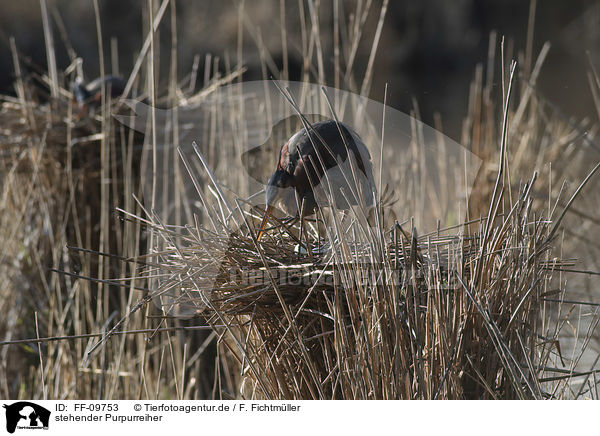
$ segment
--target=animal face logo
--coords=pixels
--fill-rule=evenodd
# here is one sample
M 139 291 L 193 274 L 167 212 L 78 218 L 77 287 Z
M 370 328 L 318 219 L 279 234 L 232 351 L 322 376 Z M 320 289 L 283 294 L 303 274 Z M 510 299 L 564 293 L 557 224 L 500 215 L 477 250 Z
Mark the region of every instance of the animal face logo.
M 43 407 L 31 402 L 22 401 L 8 405 L 4 405 L 6 417 L 6 429 L 10 434 L 14 433 L 17 428 L 22 429 L 47 429 L 49 425 L 49 421 L 51 412 Z
M 305 82 L 256 81 L 231 84 L 191 98 L 177 108 L 156 108 L 135 100 L 126 100 L 113 116 L 125 126 L 147 137 L 153 125 L 156 140 L 143 142 L 140 168 L 145 212 L 160 229 L 169 226 L 169 236 L 154 238 L 152 250 L 169 264 L 173 246 L 188 244 L 186 233 L 191 231 L 190 241 L 199 240 L 192 227 L 205 227 L 215 238 L 205 256 L 210 259 L 195 276 L 183 267 L 179 275 L 170 269 L 156 275 L 152 287 L 161 290 L 153 294 L 153 302 L 171 316 L 185 317 L 196 316 L 211 302 L 210 291 L 215 283 L 235 279 L 224 276 L 235 270 L 223 268 L 219 256 L 226 260 L 230 244 L 237 243 L 236 232 L 254 226 L 257 231 L 266 227 L 267 209 L 277 221 L 269 230 L 292 223 L 303 207 L 309 216 L 319 209 L 323 238 L 330 253 L 341 253 L 342 243 L 333 236 L 340 233 L 361 239 L 364 233 L 346 231 L 351 227 L 372 228 L 381 217 L 382 228 L 389 228 L 395 221 L 406 222 L 425 233 L 441 228 L 460 225 L 468 209 L 470 193 L 482 161 L 467 149 L 414 117 L 357 94 Z M 306 124 L 328 126 L 313 136 L 306 134 Z M 322 143 L 332 147 L 330 152 L 310 152 Z M 386 207 L 385 214 L 374 215 L 376 201 Z M 346 221 L 333 216 L 334 211 L 341 211 Z

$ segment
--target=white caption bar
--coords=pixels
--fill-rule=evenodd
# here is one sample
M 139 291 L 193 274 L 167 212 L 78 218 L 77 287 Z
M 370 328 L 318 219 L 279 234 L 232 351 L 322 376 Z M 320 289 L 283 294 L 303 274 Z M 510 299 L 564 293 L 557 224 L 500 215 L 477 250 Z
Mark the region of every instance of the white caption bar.
M 197 434 L 273 435 L 320 434 L 366 435 L 371 433 L 412 434 L 487 434 L 534 433 L 573 434 L 583 430 L 598 409 L 598 402 L 515 402 L 461 402 L 339 401 L 84 401 L 22 401 L 0 400 L 5 413 L 0 413 L 0 434 L 39 435 L 35 430 L 43 430 L 42 435 L 113 436 L 136 432 L 145 435 L 169 436 L 182 432 Z

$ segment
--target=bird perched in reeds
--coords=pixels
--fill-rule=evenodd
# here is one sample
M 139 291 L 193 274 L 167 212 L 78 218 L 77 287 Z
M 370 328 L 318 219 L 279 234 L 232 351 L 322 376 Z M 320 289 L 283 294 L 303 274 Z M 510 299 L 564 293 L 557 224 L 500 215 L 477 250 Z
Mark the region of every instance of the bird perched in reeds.
M 106 96 L 114 99 L 122 95 L 126 86 L 126 81 L 118 76 L 107 75 L 93 80 L 86 84 L 81 77 L 77 77 L 73 90 L 75 99 L 80 109 L 80 114 L 87 112 L 91 108 L 95 109 L 101 105 L 102 95 L 102 87 L 104 83 Z
M 300 215 L 301 225 L 303 218 L 312 215 L 318 207 L 333 206 L 340 210 L 349 209 L 352 205 L 373 206 L 376 189 L 373 174 L 371 159 L 368 149 L 355 131 L 345 124 L 334 120 L 327 120 L 308 125 L 294 134 L 281 148 L 276 170 L 269 179 L 266 188 L 266 209 L 258 235 L 258 241 L 262 236 L 275 207 L 279 207 L 289 215 Z

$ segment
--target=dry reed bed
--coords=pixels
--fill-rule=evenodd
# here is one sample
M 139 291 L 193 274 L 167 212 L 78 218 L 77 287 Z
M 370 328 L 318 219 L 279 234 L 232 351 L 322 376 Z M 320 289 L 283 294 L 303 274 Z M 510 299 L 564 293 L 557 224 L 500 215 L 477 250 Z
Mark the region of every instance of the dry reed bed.
M 116 181 L 110 200 L 103 201 L 100 188 L 103 164 L 99 152 L 101 135 L 96 121 L 87 119 L 76 121 L 69 99 L 65 96 L 51 104 L 40 104 L 32 98 L 33 87 L 25 100 L 5 96 L 0 111 L 0 120 L 4 135 L 0 144 L 0 173 L 2 177 L 2 196 L 0 200 L 0 238 L 3 247 L 0 275 L 2 294 L 0 310 L 7 315 L 0 324 L 7 340 L 32 337 L 81 335 L 102 330 L 102 326 L 120 304 L 119 310 L 127 310 L 127 299 L 109 298 L 108 287 L 97 282 L 79 281 L 76 277 L 52 272 L 51 267 L 72 274 L 103 279 L 105 275 L 118 275 L 114 262 L 110 264 L 88 254 L 72 255 L 67 246 L 77 246 L 97 249 L 102 235 L 109 226 L 114 232 L 106 246 L 117 247 L 117 237 L 129 237 L 134 226 L 121 225 L 116 219 L 104 223 L 104 230 L 100 230 L 101 211 L 123 204 L 123 183 L 125 171 L 131 176 L 131 164 L 113 149 L 114 157 L 110 173 Z M 78 356 L 83 355 L 87 343 L 77 340 L 70 343 L 65 342 L 35 343 L 2 348 L 0 391 L 5 398 L 18 396 L 29 398 L 64 397 L 78 389 L 84 397 L 94 397 L 91 392 L 103 385 L 106 390 L 106 378 L 90 376 L 99 370 L 95 364 L 86 370 L 78 370 Z M 134 238 L 130 243 L 121 243 L 118 248 L 127 252 L 136 246 Z
M 563 220 L 560 234 L 553 231 L 559 211 L 566 205 L 562 182 L 589 173 L 590 158 L 583 145 L 592 144 L 596 128 L 588 119 L 577 124 L 556 114 L 534 87 L 547 50 L 545 46 L 534 66 L 523 63 L 517 100 L 508 110 L 512 122 L 501 153 L 495 81 L 496 42 L 493 34 L 487 68 L 477 67 L 461 142 L 486 160 L 469 202 L 471 220 L 458 230 L 453 228 L 414 238 L 396 227 L 365 230 L 350 217 L 353 234 L 332 233 L 320 239 L 310 231 L 311 246 L 335 246 L 310 258 L 296 252 L 295 230 L 272 232 L 257 245 L 253 236 L 256 212 L 244 208 L 237 227 L 226 224 L 213 232 L 198 224 L 180 227 L 146 216 L 134 196 L 142 199 L 134 163 L 139 145 L 132 134 L 111 122 L 107 106 L 95 122 L 73 123 L 68 89 L 60 87 L 57 76 L 38 78 L 56 92 L 50 105 L 38 103 L 24 84 L 14 48 L 17 97 L 6 97 L 0 112 L 0 175 L 2 182 L 0 237 L 3 247 L 0 266 L 0 330 L 5 341 L 0 344 L 0 396 L 8 398 L 233 398 L 486 398 L 598 398 L 596 360 L 586 372 L 577 365 L 585 351 L 592 351 L 599 312 L 592 312 L 587 332 L 577 324 L 585 315 L 581 301 L 566 303 L 565 271 L 573 261 L 560 260 L 582 229 L 593 231 L 593 198 L 585 205 L 577 204 Z M 355 25 L 348 28 L 348 43 L 334 59 L 334 82 L 368 95 L 373 71 L 368 68 L 361 86 L 353 77 L 352 64 L 344 65 L 344 56 L 354 60 L 369 7 L 357 11 Z M 319 30 L 305 20 L 302 27 L 311 40 L 302 45 L 303 79 L 324 82 L 323 55 Z M 194 99 L 198 62 L 184 84 L 177 84 L 177 72 L 170 71 L 168 106 Z M 225 82 L 218 76 L 219 59 L 206 58 L 204 97 Z M 149 302 L 153 297 L 169 315 L 204 315 L 215 332 L 199 336 L 183 330 L 204 329 L 203 321 L 174 319 Z M 155 73 L 141 69 L 142 61 L 154 53 L 150 31 L 131 78 L 147 79 Z M 144 256 L 146 230 L 155 234 L 169 251 Z M 563 335 L 579 341 L 579 349 L 567 356 L 561 349 Z M 287 77 L 272 70 L 269 54 L 260 46 L 265 76 Z M 165 0 L 154 18 L 157 28 L 169 2 Z M 221 157 L 216 146 L 208 165 L 214 169 Z M 519 185 L 535 170 L 539 171 L 538 182 Z M 379 34 L 374 35 L 369 65 L 375 56 Z M 595 261 L 597 252 L 590 244 L 588 260 Z M 599 82 L 595 72 L 590 78 L 595 93 Z M 215 355 L 206 353 L 216 337 Z M 281 276 L 284 270 L 288 281 L 270 281 Z M 573 224 L 572 215 L 583 220 L 583 225 Z M 66 74 L 59 74 L 63 84 L 70 83 Z M 380 12 L 379 24 L 385 15 L 386 1 Z M 67 246 L 82 247 L 75 255 Z M 218 138 L 206 138 L 209 144 L 218 144 Z
M 565 292 L 561 272 L 574 265 L 575 260 L 562 261 L 557 231 L 572 203 L 599 168 L 597 164 L 573 195 L 560 213 L 540 199 L 541 185 L 552 183 L 552 173 L 546 173 L 543 183 L 536 182 L 537 171 L 529 182 L 518 185 L 510 178 L 515 164 L 509 157 L 509 137 L 518 142 L 516 165 L 522 178 L 527 139 L 533 140 L 532 126 L 541 126 L 535 112 L 524 122 L 517 109 L 517 124 L 511 125 L 510 96 L 516 64 L 511 67 L 495 178 L 476 186 L 474 200 L 483 218 L 464 224 L 458 235 L 455 228 L 411 239 L 397 224 L 391 231 L 380 225 L 368 229 L 360 224 L 359 214 L 351 212 L 349 228 L 342 230 L 335 218 L 323 245 L 330 249 L 312 256 L 299 254 L 297 230 L 280 228 L 269 238 L 256 242 L 253 227 L 260 215 L 246 208 L 234 227 L 226 216 L 211 231 L 200 225 L 168 228 L 159 220 L 145 217 L 164 243 L 153 261 L 152 273 L 165 278 L 155 293 L 162 307 L 176 315 L 203 314 L 224 339 L 220 342 L 238 364 L 242 395 L 247 398 L 318 398 L 322 399 L 415 398 L 553 398 L 578 397 L 595 389 L 589 377 L 597 371 L 578 372 L 574 369 L 594 334 L 599 318 L 593 314 L 589 331 L 574 333 L 584 344 L 580 355 L 563 356 L 560 345 L 570 314 L 560 315 Z M 543 156 L 555 153 L 576 137 L 578 128 L 557 121 L 553 126 L 558 135 L 556 142 L 542 140 L 537 152 Z M 480 135 L 494 137 L 494 126 L 479 120 L 476 126 Z M 216 194 L 213 209 L 236 215 L 241 207 L 233 211 Z M 323 242 L 313 228 L 310 246 L 320 246 Z M 213 179 L 214 192 L 220 192 L 219 183 Z M 558 173 L 566 168 L 558 164 Z
M 557 337 L 565 325 L 551 319 L 557 305 L 544 297 L 564 298 L 564 290 L 551 271 L 573 265 L 551 251 L 557 240 L 549 237 L 551 223 L 545 205 L 534 199 L 534 180 L 521 187 L 518 196 L 507 183 L 506 168 L 499 171 L 486 208 L 492 219 L 476 219 L 462 226 L 413 238 L 399 227 L 362 229 L 356 215 L 349 217 L 349 230 L 319 237 L 314 228 L 308 233 L 312 247 L 326 247 L 311 256 L 298 253 L 297 226 L 279 227 L 257 244 L 253 236 L 260 212 L 240 206 L 245 213 L 236 215 L 239 228 L 223 222 L 211 230 L 202 225 L 170 226 L 151 216 L 138 220 L 125 213 L 125 225 L 155 233 L 167 250 L 140 257 L 133 241 L 111 253 L 130 253 L 123 262 L 116 258 L 104 276 L 97 274 L 98 258 L 83 252 L 81 265 L 75 265 L 65 246 L 97 247 L 93 229 L 99 214 L 99 191 L 94 201 L 88 194 L 97 190 L 101 163 L 93 147 L 100 138 L 93 134 L 93 125 L 63 123 L 71 112 L 67 102 L 51 115 L 50 106 L 32 106 L 39 131 L 30 131 L 17 100 L 8 98 L 1 113 L 9 141 L 3 142 L 3 167 L 7 182 L 2 203 L 11 214 L 3 214 L 4 241 L 34 241 L 37 247 L 24 247 L 32 256 L 49 255 L 49 259 L 35 259 L 34 272 L 21 268 L 20 275 L 41 281 L 31 288 L 46 289 L 46 301 L 60 300 L 65 305 L 53 304 L 48 324 L 42 317 L 39 328 L 51 335 L 85 335 L 89 331 L 109 332 L 98 351 L 118 354 L 120 346 L 132 355 L 100 372 L 91 358 L 92 369 L 80 368 L 77 382 L 64 370 L 73 390 L 85 379 L 91 380 L 90 393 L 108 384 L 115 390 L 119 379 L 136 377 L 134 351 L 146 347 L 133 337 L 117 341 L 112 335 L 133 325 L 151 327 L 139 309 L 150 315 L 157 309 L 149 301 L 153 298 L 167 314 L 179 316 L 202 315 L 218 334 L 218 370 L 230 373 L 216 376 L 221 394 L 239 389 L 245 398 L 554 398 L 563 396 L 576 372 L 565 367 Z M 113 280 L 119 273 L 137 278 L 124 286 L 132 289 L 128 299 L 116 307 L 105 290 L 123 288 L 123 282 Z M 131 161 L 114 152 L 115 181 L 132 177 Z M 39 219 L 60 229 L 26 235 L 22 219 Z M 60 364 L 81 366 L 62 357 L 45 370 L 47 379 L 62 377 Z M 87 347 L 77 339 L 73 356 L 85 356 L 98 341 L 87 336 Z M 144 377 L 159 377 L 151 372 L 164 366 L 164 347 L 161 358 L 145 368 Z M 23 305 L 7 299 L 9 319 L 18 319 Z M 133 202 L 123 208 L 121 195 L 114 195 L 112 207 L 134 210 Z M 74 306 L 81 314 L 72 325 L 65 311 Z M 21 279 L 4 274 L 3 280 L 11 279 L 14 299 Z M 187 371 L 172 360 L 174 380 Z M 148 290 L 147 296 L 136 303 L 134 290 Z M 44 265 L 58 267 L 64 275 L 49 274 Z M 110 329 L 101 321 L 121 319 Z M 35 222 L 30 228 L 44 230 L 43 222 Z M 213 210 L 226 210 L 227 204 L 214 204 Z M 71 138 L 74 146 L 65 148 L 64 137 Z M 133 150 L 133 136 L 124 150 Z M 32 325 L 28 338 L 37 335 Z M 47 355 L 56 355 L 51 344 Z M 173 341 L 166 332 L 166 345 Z M 12 253 L 24 248 L 14 245 Z M 46 211 L 41 216 L 30 211 Z
M 337 238 L 333 250 L 320 250 L 313 256 L 298 253 L 298 241 L 294 231 L 285 229 L 257 243 L 250 222 L 235 231 L 224 226 L 219 234 L 200 226 L 184 229 L 167 228 L 157 222 L 151 227 L 167 242 L 163 252 L 152 257 L 152 274 L 166 277 L 153 295 L 172 315 L 202 313 L 221 335 L 230 335 L 224 342 L 242 370 L 243 395 L 254 398 L 336 399 L 447 398 L 551 398 L 553 387 L 539 381 L 545 377 L 545 367 L 556 354 L 552 341 L 545 340 L 540 319 L 545 310 L 544 295 L 549 292 L 553 268 L 563 264 L 551 256 L 550 221 L 531 210 L 531 182 L 525 185 L 513 204 L 507 204 L 504 215 L 478 222 L 478 232 L 458 235 L 445 231 L 412 239 L 398 227 L 385 232 L 374 229 L 368 242 Z M 323 243 L 314 232 L 309 233 L 312 247 Z
M 350 230 L 320 238 L 314 230 L 308 233 L 312 246 L 336 247 L 319 251 L 312 258 L 297 251 L 297 228 L 273 230 L 257 245 L 252 232 L 260 213 L 241 206 L 237 227 L 221 223 L 218 232 L 201 226 L 171 226 L 151 217 L 120 223 L 124 245 L 109 243 L 109 251 L 118 256 L 99 274 L 99 259 L 87 253 L 72 257 L 65 246 L 94 247 L 100 205 L 99 178 L 102 164 L 95 149 L 101 137 L 94 134 L 94 124 L 65 122 L 72 112 L 66 99 L 60 107 L 28 105 L 38 130 L 32 130 L 17 99 L 7 98 L 0 114 L 3 119 L 2 161 L 4 178 L 2 229 L 6 258 L 13 257 L 22 266 L 5 268 L 1 278 L 11 291 L 3 302 L 10 333 L 17 319 L 28 316 L 29 303 L 15 301 L 26 276 L 34 293 L 43 288 L 51 309 L 22 336 L 36 337 L 36 327 L 51 336 L 81 335 L 88 344 L 76 339 L 72 347 L 48 345 L 44 379 L 55 380 L 57 391 L 84 394 L 81 385 L 88 382 L 88 393 L 121 390 L 126 397 L 173 389 L 184 397 L 193 384 L 177 385 L 191 369 L 185 346 L 175 348 L 168 331 L 190 323 L 165 319 L 156 328 L 166 328 L 163 346 L 148 351 L 154 362 L 147 363 L 133 357 L 147 346 L 137 335 L 112 336 L 120 331 L 152 329 L 148 315 L 164 313 L 147 304 L 153 297 L 169 315 L 203 315 L 219 337 L 215 385 L 203 388 L 219 396 L 240 394 L 247 398 L 552 398 L 581 394 L 571 387 L 573 376 L 587 376 L 564 363 L 558 339 L 568 319 L 553 319 L 565 290 L 552 271 L 573 265 L 556 255 L 556 238 L 549 238 L 551 210 L 533 194 L 544 190 L 532 181 L 514 192 L 503 169 L 488 191 L 488 203 L 475 196 L 493 218 L 474 220 L 461 227 L 413 238 L 398 227 L 363 229 L 351 215 Z M 132 180 L 133 137 L 123 132 L 110 138 L 115 180 Z M 155 232 L 168 251 L 139 257 L 139 228 Z M 142 210 L 113 190 L 109 206 L 142 214 Z M 106 335 L 87 368 L 78 362 L 98 342 L 88 332 Z M 126 287 L 131 292 L 116 305 L 109 292 Z M 161 368 L 170 367 L 173 385 L 161 387 Z M 554 123 L 565 138 L 576 134 L 565 125 Z M 542 152 L 557 153 L 566 140 L 560 140 Z M 43 348 L 38 347 L 28 357 L 37 361 Z M 99 369 L 96 359 L 104 354 L 106 368 Z M 134 383 L 140 374 L 156 382 Z M 147 290 L 147 296 L 135 303 L 138 290 Z M 47 265 L 61 270 L 63 275 L 49 274 Z M 37 370 L 32 362 L 31 381 L 33 386 Z M 213 210 L 224 210 L 228 205 L 215 203 Z M 194 354 L 195 371 L 200 371 L 198 355 Z M 128 138 L 121 150 L 116 138 Z M 173 353 L 168 365 L 164 350 Z M 489 184 L 481 183 L 475 188 L 486 190 Z M 65 147 L 65 138 L 71 138 L 72 147 Z M 115 281 L 128 275 L 136 280 Z M 70 310 L 79 314 L 69 320 Z

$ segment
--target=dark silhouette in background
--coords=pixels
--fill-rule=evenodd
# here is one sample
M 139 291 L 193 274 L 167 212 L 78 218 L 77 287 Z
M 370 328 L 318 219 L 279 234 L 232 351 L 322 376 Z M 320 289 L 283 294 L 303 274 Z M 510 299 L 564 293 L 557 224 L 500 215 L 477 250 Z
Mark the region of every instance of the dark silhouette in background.
M 86 84 L 81 78 L 78 78 L 75 83 L 73 90 L 76 101 L 79 107 L 80 111 L 87 111 L 91 108 L 96 108 L 101 105 L 102 93 L 102 86 L 104 85 L 108 97 L 114 99 L 122 95 L 126 86 L 126 81 L 120 77 L 109 75 L 102 78 L 97 78 Z
M 506 47 L 516 59 L 526 46 L 530 2 L 521 0 L 390 1 L 374 68 L 375 73 L 370 97 L 382 102 L 385 82 L 389 84 L 388 104 L 406 113 L 413 109 L 413 96 L 418 103 L 423 121 L 433 126 L 433 113 L 439 110 L 446 134 L 460 141 L 462 119 L 467 111 L 470 86 L 476 63 L 486 64 L 490 31 L 497 31 L 498 39 L 506 35 Z M 541 93 L 565 113 L 580 118 L 596 115 L 586 73 L 589 69 L 586 51 L 599 69 L 600 27 L 596 25 L 600 4 L 597 0 L 545 0 L 537 2 L 534 27 L 532 52 L 534 60 L 545 40 L 553 44 L 537 84 Z M 176 9 L 178 43 L 177 64 L 180 78 L 189 73 L 195 56 L 200 56 L 200 73 L 204 70 L 205 56 L 210 53 L 221 58 L 220 69 L 226 53 L 233 66 L 237 61 L 238 1 L 200 2 L 192 0 L 177 0 Z M 119 74 L 127 78 L 148 30 L 148 16 L 141 3 L 118 0 L 106 0 L 99 2 L 104 48 L 105 74 Z M 0 16 L 0 59 L 5 59 L 0 68 L 0 93 L 13 93 L 14 71 L 8 38 L 14 36 L 18 51 L 45 70 L 46 56 L 39 0 L 23 0 L 18 2 L 4 2 Z M 260 31 L 261 39 L 277 67 L 282 65 L 282 43 L 280 23 L 280 0 L 246 3 L 244 13 L 247 17 L 244 26 L 243 62 L 248 68 L 243 80 L 262 79 L 259 51 L 251 34 Z M 60 16 L 73 53 L 84 59 L 86 78 L 99 77 L 98 46 L 94 13 L 91 3 L 66 0 L 48 1 L 49 13 L 54 20 Z M 299 80 L 302 66 L 298 48 L 301 42 L 298 1 L 285 1 L 287 37 L 290 63 L 290 79 Z M 333 71 L 332 2 L 322 2 L 319 13 L 326 77 L 331 81 Z M 155 42 L 160 48 L 158 79 L 161 85 L 166 84 L 171 66 L 171 18 L 162 20 Z M 366 65 L 371 46 L 370 38 L 377 24 L 380 1 L 375 1 L 365 24 L 363 42 L 359 47 L 355 64 L 358 78 Z M 53 24 L 58 68 L 63 69 L 72 61 L 58 27 Z M 347 16 L 354 12 L 354 1 L 340 1 L 340 14 Z M 118 48 L 118 66 L 112 63 L 110 46 L 113 37 Z M 499 77 L 499 61 L 496 57 L 495 77 Z M 201 73 L 198 78 L 198 87 L 203 85 Z

